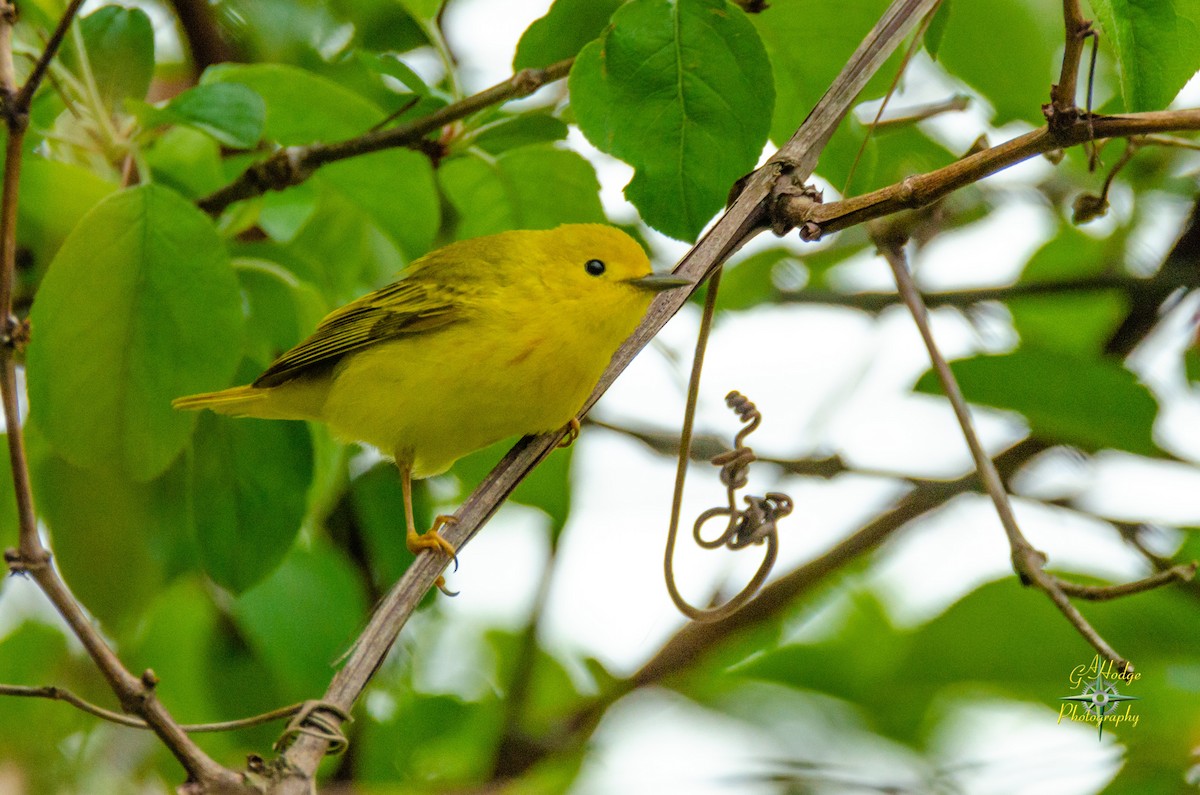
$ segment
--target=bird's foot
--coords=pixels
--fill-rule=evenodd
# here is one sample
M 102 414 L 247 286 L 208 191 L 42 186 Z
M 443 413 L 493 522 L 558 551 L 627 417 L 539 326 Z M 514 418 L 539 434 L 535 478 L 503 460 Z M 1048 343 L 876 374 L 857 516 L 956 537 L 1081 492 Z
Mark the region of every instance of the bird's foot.
M 578 439 L 581 432 L 581 427 L 580 422 L 577 418 L 572 417 L 567 425 L 566 435 L 560 441 L 557 446 L 561 448 L 565 448 L 570 446 Z

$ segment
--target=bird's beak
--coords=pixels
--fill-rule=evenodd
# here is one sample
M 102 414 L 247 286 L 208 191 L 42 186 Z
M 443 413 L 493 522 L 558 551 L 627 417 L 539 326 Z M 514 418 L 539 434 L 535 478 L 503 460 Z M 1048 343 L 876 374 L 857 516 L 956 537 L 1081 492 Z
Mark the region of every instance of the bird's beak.
M 638 288 L 653 292 L 660 292 L 690 285 L 694 283 L 689 279 L 671 274 L 651 274 L 646 276 L 629 280 L 628 283 Z

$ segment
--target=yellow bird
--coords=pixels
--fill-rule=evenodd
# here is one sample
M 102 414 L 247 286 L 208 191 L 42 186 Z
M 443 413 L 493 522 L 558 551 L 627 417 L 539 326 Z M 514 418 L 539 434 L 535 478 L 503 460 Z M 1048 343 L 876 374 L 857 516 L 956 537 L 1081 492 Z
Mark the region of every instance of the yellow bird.
M 437 533 L 445 518 L 440 518 L 426 534 L 417 533 L 412 512 L 411 480 L 443 473 L 460 457 L 507 437 L 578 427 L 577 414 L 620 344 L 633 332 L 657 292 L 689 284 L 687 279 L 652 274 L 648 258 L 638 243 L 618 229 L 598 224 L 571 224 L 547 231 L 514 231 L 453 243 L 413 262 L 395 282 L 329 313 L 312 335 L 279 357 L 250 385 L 175 399 L 178 409 L 208 409 L 234 417 L 324 421 L 342 439 L 369 443 L 395 458 L 402 481 L 408 548 L 415 553 L 430 548 L 454 557 L 454 547 Z

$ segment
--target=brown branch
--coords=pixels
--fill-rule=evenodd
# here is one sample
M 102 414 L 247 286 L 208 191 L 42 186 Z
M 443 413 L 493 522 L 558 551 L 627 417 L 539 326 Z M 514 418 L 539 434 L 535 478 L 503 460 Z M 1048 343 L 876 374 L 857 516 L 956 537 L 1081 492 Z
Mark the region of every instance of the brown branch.
M 779 225 L 800 227 L 804 239 L 815 240 L 825 234 L 898 212 L 924 207 L 959 189 L 1030 158 L 1067 146 L 1080 144 L 1092 139 L 1092 127 L 1096 138 L 1119 138 L 1158 133 L 1200 129 L 1200 108 L 1110 116 L 1100 116 L 1076 122 L 1059 133 L 1041 129 L 973 154 L 935 171 L 909 177 L 898 183 L 857 197 L 819 205 L 803 197 L 791 195 L 781 196 L 774 206 L 774 219 Z
M 0 89 L 6 100 L 3 110 L 8 134 L 5 154 L 3 190 L 0 194 L 0 317 L 4 324 L 0 350 L 0 384 L 19 524 L 19 549 L 5 551 L 5 560 L 12 572 L 29 574 L 59 612 L 102 673 L 125 710 L 141 716 L 171 750 L 200 790 L 230 789 L 239 785 L 242 777 L 214 762 L 188 737 L 154 694 L 157 680 L 150 669 L 136 677 L 122 665 L 51 563 L 49 551 L 39 539 L 17 397 L 14 335 L 19 327 L 12 311 L 12 290 L 14 282 L 18 191 L 24 136 L 27 128 L 29 103 L 82 2 L 74 1 L 68 7 L 25 84 L 18 92 L 13 85 L 11 27 L 16 17 L 10 3 L 0 7 Z
M 1090 21 L 1083 18 L 1078 0 L 1063 0 L 1065 46 L 1059 82 L 1052 86 L 1050 94 L 1051 102 L 1043 110 L 1051 130 L 1056 131 L 1068 128 L 1079 119 L 1079 112 L 1075 102 L 1079 70 L 1082 57 L 1084 41 L 1090 36 L 1095 36 Z
M 197 78 L 208 66 L 233 60 L 236 53 L 215 18 L 212 5 L 206 0 L 171 0 L 171 5 L 178 19 L 190 52 L 194 72 Z
M 965 400 L 948 363 L 938 348 L 928 321 L 928 311 L 908 269 L 903 247 L 907 241 L 900 239 L 887 239 L 885 231 L 875 235 L 881 252 L 891 267 L 899 290 L 914 319 L 940 382 L 953 409 L 984 485 L 992 501 L 1009 541 L 1014 569 L 1024 583 L 1034 585 L 1045 593 L 1081 635 L 1103 656 L 1123 671 L 1131 670 L 1130 664 L 1113 649 L 1069 600 L 1059 579 L 1044 571 L 1046 556 L 1030 544 L 1019 528 L 1004 484 L 991 459 L 984 450 L 975 431 Z
M 965 95 L 955 95 L 942 101 L 896 111 L 895 115 L 877 120 L 873 125 L 874 130 L 880 132 L 898 128 L 911 126 L 919 122 L 950 112 L 960 112 L 965 110 L 969 107 L 970 99 Z
M 697 286 L 737 248 L 761 229 L 766 221 L 765 206 L 776 191 L 783 175 L 800 182 L 810 175 L 820 152 L 868 79 L 936 0 L 895 0 L 793 138 L 763 167 L 742 181 L 739 193 L 717 223 L 684 257 L 674 272 L 694 279 Z M 386 655 L 415 606 L 447 565 L 444 557 L 421 554 L 377 608 L 342 669 L 335 675 L 324 700 L 349 709 Z M 458 550 L 474 536 L 521 480 L 557 445 L 564 432 L 523 438 L 495 467 L 455 514 L 457 521 L 442 533 Z M 680 289 L 658 297 L 640 326 L 620 349 L 581 412 L 585 413 L 638 353 L 687 300 L 689 291 Z M 307 793 L 308 782 L 327 747 L 323 739 L 302 735 L 287 751 L 280 765 L 285 771 L 274 791 L 282 793 Z
M 1175 565 L 1139 580 L 1110 586 L 1096 586 L 1084 585 L 1059 579 L 1058 584 L 1062 591 L 1069 596 L 1094 601 L 1104 601 L 1144 592 L 1178 582 L 1188 582 L 1194 579 L 1198 566 L 1197 561 L 1192 563 Z
M 274 190 L 280 190 L 305 182 L 319 166 L 385 149 L 402 147 L 422 148 L 422 139 L 428 134 L 490 106 L 512 99 L 527 96 L 546 84 L 561 79 L 569 73 L 574 59 L 567 59 L 540 69 L 525 69 L 499 84 L 440 109 L 432 114 L 397 127 L 369 132 L 357 137 L 334 143 L 287 147 L 276 152 L 265 160 L 251 166 L 232 182 L 199 201 L 198 206 L 207 213 L 217 215 L 233 203 Z

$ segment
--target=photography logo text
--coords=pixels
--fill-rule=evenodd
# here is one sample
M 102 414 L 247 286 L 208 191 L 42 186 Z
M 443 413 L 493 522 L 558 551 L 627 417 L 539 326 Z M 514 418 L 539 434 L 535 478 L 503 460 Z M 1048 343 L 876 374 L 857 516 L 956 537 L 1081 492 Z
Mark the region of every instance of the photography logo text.
M 1141 678 L 1141 673 L 1133 671 L 1131 667 L 1119 669 L 1111 662 L 1103 660 L 1097 654 L 1089 664 L 1076 666 L 1069 675 L 1069 687 L 1078 694 L 1062 697 L 1058 721 L 1060 725 L 1064 720 L 1098 724 L 1098 737 L 1102 738 L 1105 722 L 1115 726 L 1124 723 L 1136 728 L 1140 716 L 1134 712 L 1132 703 L 1138 697 L 1122 694 L 1117 687 L 1125 688 Z

